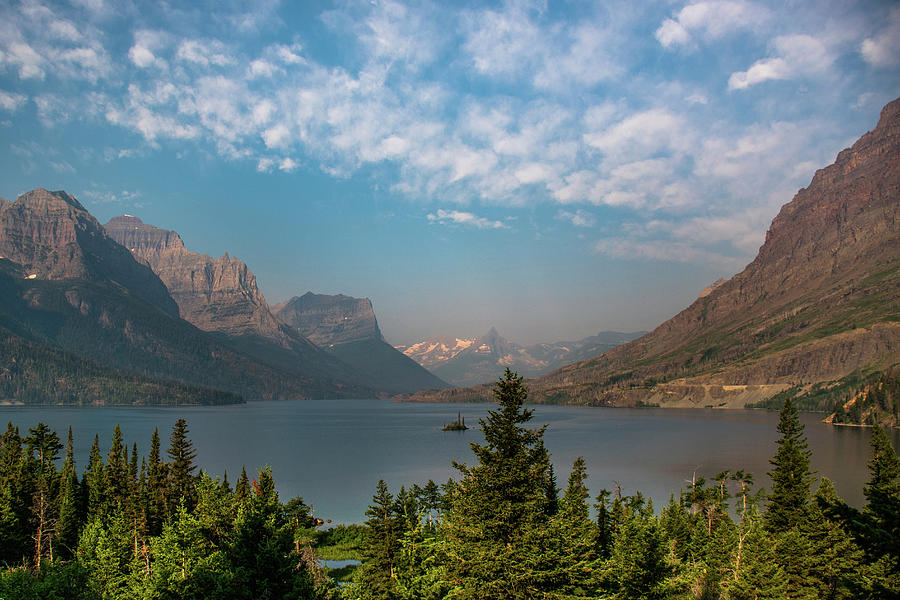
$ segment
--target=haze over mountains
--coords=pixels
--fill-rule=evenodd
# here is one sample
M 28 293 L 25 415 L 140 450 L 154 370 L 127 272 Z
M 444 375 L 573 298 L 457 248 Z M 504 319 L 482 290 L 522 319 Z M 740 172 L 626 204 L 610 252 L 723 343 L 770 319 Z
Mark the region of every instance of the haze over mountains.
M 533 377 L 545 374 L 557 368 L 598 355 L 620 344 L 641 336 L 646 332 L 624 333 L 607 331 L 578 341 L 535 344 L 527 347 L 511 342 L 500 335 L 494 327 L 489 332 L 476 338 L 430 338 L 407 347 L 397 347 L 405 354 L 446 381 L 458 386 L 467 386 L 494 380 L 502 374 L 507 367 L 524 376 Z
M 528 383 L 534 401 L 618 406 L 648 403 L 669 406 L 709 406 L 740 407 L 792 388 L 802 396 L 839 384 L 843 378 L 881 372 L 900 362 L 900 110 L 900 98 L 886 105 L 876 128 L 838 155 L 834 164 L 817 172 L 809 186 L 803 189 L 775 217 L 757 256 L 743 271 L 727 281 L 709 287 L 690 306 L 648 334 L 591 359 L 559 369 Z M 476 400 L 490 398 L 488 385 L 416 395 L 415 400 Z

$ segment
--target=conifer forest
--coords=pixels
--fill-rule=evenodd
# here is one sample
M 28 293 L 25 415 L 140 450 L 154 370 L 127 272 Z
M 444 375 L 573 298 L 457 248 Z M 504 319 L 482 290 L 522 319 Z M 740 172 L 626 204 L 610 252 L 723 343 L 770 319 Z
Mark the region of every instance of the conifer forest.
M 770 459 L 771 490 L 760 489 L 752 474 L 738 469 L 694 478 L 683 490 L 675 490 L 666 506 L 656 506 L 641 495 L 605 489 L 591 497 L 584 460 L 576 459 L 565 479 L 557 482 L 543 438 L 545 428 L 532 426 L 523 379 L 508 370 L 492 388 L 497 405 L 480 423 L 485 443 L 472 443 L 473 463 L 453 463 L 458 475 L 441 486 L 432 481 L 391 491 L 382 480 L 375 489 L 364 525 L 324 529 L 301 498 L 280 499 L 271 469 L 243 472 L 234 482 L 199 471 L 187 422 L 178 419 L 166 446 L 155 431 L 146 457 L 115 428 L 108 444 L 95 437 L 88 464 L 76 466 L 71 428 L 62 437 L 41 422 L 23 432 L 10 424 L 0 438 L 0 600 L 61 599 L 331 599 L 376 600 L 574 599 L 880 599 L 900 598 L 900 461 L 884 429 L 873 427 L 864 506 L 856 509 L 840 499 L 830 481 L 816 478 L 796 406 L 789 397 L 781 410 L 776 454 Z M 360 558 L 360 565 L 328 571 L 320 559 Z

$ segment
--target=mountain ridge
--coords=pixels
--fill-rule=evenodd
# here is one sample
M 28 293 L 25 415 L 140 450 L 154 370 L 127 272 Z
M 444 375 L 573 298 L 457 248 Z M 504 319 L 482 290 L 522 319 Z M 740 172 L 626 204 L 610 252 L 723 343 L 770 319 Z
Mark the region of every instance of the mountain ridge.
M 528 383 L 533 401 L 618 406 L 631 406 L 639 403 L 689 407 L 739 407 L 764 400 L 787 389 L 826 385 L 856 372 L 880 372 L 900 360 L 900 105 L 900 98 L 883 107 L 877 126 L 837 156 L 833 164 L 817 171 L 808 186 L 800 190 L 775 216 L 757 255 L 743 271 L 712 289 L 647 335 L 586 361 L 570 365 Z M 481 386 L 408 398 L 415 400 L 479 400 L 489 398 L 489 388 Z

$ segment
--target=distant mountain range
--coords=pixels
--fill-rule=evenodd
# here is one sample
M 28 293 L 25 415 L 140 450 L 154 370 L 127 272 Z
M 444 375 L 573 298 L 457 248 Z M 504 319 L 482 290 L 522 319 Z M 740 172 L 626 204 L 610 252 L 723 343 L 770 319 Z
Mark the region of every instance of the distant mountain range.
M 641 336 L 646 332 L 624 333 L 607 331 L 575 342 L 558 342 L 522 346 L 509 341 L 501 336 L 494 327 L 485 335 L 475 338 L 446 338 L 436 337 L 408 346 L 398 346 L 398 350 L 428 369 L 440 378 L 457 386 L 468 386 L 495 380 L 504 372 L 507 367 L 526 377 L 534 377 L 548 373 L 555 369 L 602 353 L 618 345 Z
M 900 108 L 900 98 L 884 107 L 877 127 L 838 155 L 834 164 L 817 172 L 809 186 L 799 191 L 774 219 L 758 255 L 741 273 L 707 288 L 690 306 L 648 334 L 588 360 L 562 368 L 528 382 L 531 400 L 542 402 L 627 406 L 639 403 L 691 407 L 742 407 L 748 403 L 764 402 L 780 393 L 789 393 L 809 405 L 853 382 L 885 372 L 900 361 Z M 490 386 L 415 394 L 413 400 L 485 400 L 490 398 Z

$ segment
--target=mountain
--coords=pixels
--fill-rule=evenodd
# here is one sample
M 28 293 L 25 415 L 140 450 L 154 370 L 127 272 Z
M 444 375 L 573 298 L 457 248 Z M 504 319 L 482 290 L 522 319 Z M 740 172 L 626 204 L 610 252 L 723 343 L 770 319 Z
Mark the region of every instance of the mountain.
M 178 316 L 178 308 L 169 295 L 166 288 L 147 266 L 136 263 L 127 251 L 111 241 L 97 225 L 96 221 L 75 198 L 61 191 L 51 192 L 44 189 L 36 189 L 21 196 L 13 204 L 0 198 L 0 256 L 22 266 L 29 279 L 53 280 L 76 279 L 95 282 L 113 281 L 130 292 L 171 315 Z
M 272 313 L 257 285 L 255 276 L 245 263 L 226 254 L 217 258 L 187 250 L 178 233 L 149 225 L 131 214 L 112 218 L 104 227 L 109 235 L 141 262 L 146 263 L 162 281 L 177 304 L 182 318 L 205 331 L 223 334 L 223 339 L 238 350 L 276 368 L 298 376 L 344 381 L 357 386 L 367 385 L 369 378 L 318 347 L 308 339 L 276 318 Z M 385 392 L 394 393 L 394 388 L 384 388 Z
M 210 396 L 202 389 L 221 390 L 223 399 L 260 399 L 351 396 L 371 393 L 367 387 L 316 375 L 299 376 L 253 358 L 179 318 L 177 305 L 169 296 L 166 287 L 148 266 L 138 263 L 131 254 L 109 236 L 97 221 L 71 195 L 39 189 L 20 196 L 15 202 L 0 201 L 0 327 L 10 341 L 3 348 L 20 348 L 20 355 L 5 351 L 0 357 L 0 371 L 27 383 L 20 393 L 59 399 L 59 390 L 72 389 L 80 393 L 72 383 L 76 378 L 89 387 L 122 372 L 135 376 L 125 397 L 134 398 L 140 385 L 146 390 L 168 388 L 172 398 L 186 397 L 181 388 L 197 388 L 186 395 L 198 398 Z M 75 397 L 72 402 L 93 401 Z M 34 357 L 45 357 L 46 365 Z M 21 364 L 30 365 L 24 373 Z
M 442 389 L 448 387 L 445 382 L 394 348 L 384 340 L 377 321 L 371 301 L 367 298 L 355 298 L 343 295 L 320 295 L 309 292 L 274 307 L 275 316 L 364 375 L 377 387 L 397 393 L 409 393 L 424 389 Z
M 691 305 L 647 335 L 584 362 L 571 365 L 529 382 L 530 396 L 533 401 L 603 405 L 659 404 L 666 406 L 707 406 L 742 407 L 786 392 L 814 401 L 816 397 L 849 381 L 884 371 L 900 361 L 900 99 L 887 104 L 875 129 L 838 154 L 834 164 L 816 172 L 809 186 L 799 191 L 772 222 L 758 255 L 740 274 L 707 290 Z M 489 388 L 482 387 L 414 397 L 423 400 L 472 400 L 489 398 Z
M 558 342 L 550 344 L 538 344 L 525 347 L 506 340 L 492 327 L 489 332 L 477 338 L 466 339 L 456 338 L 432 338 L 402 349 L 403 353 L 428 368 L 439 377 L 457 386 L 466 386 L 496 380 L 508 367 L 522 375 L 532 377 L 545 374 L 561 366 L 599 354 L 617 345 L 638 337 L 641 333 L 604 332 L 577 342 Z

